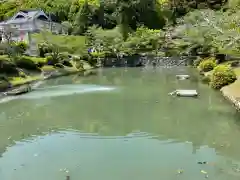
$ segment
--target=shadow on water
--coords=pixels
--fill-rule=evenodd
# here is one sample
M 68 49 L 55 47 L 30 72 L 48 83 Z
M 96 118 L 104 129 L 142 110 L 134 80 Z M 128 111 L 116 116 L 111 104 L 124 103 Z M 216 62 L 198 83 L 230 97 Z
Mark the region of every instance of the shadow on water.
M 100 69 L 98 75 L 85 78 L 73 76 L 50 80 L 40 86 L 36 91 L 9 102 L 0 104 L 0 149 L 2 156 L 0 160 L 0 180 L 11 180 L 15 179 L 22 180 L 63 180 L 68 174 L 72 180 L 78 179 L 91 180 L 101 179 L 108 180 L 136 179 L 141 180 L 151 180 L 164 178 L 173 180 L 186 179 L 201 180 L 207 178 L 206 173 L 212 180 L 237 180 L 240 176 L 236 169 L 232 169 L 232 165 L 238 166 L 240 159 L 239 151 L 240 143 L 237 137 L 240 137 L 239 114 L 224 100 L 220 94 L 210 90 L 207 86 L 200 83 L 195 79 L 184 81 L 177 81 L 175 75 L 180 73 L 191 74 L 192 70 L 181 68 L 175 69 L 126 68 Z M 174 98 L 166 94 L 177 88 L 196 88 L 200 94 L 198 99 L 184 98 Z M 197 164 L 206 160 L 207 164 Z M 183 173 L 179 173 L 178 169 L 183 169 Z

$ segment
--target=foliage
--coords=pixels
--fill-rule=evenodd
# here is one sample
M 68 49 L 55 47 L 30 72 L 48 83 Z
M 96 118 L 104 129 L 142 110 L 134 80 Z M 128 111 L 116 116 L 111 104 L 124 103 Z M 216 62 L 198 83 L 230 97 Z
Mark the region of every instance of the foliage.
M 128 35 L 128 29 L 136 29 L 138 25 L 144 25 L 152 29 L 161 28 L 164 26 L 166 17 L 163 12 L 163 8 L 162 8 L 164 1 L 160 0 L 114 0 L 112 1 L 108 0 L 104 1 L 100 0 L 71 0 L 67 1 L 61 0 L 17 0 L 10 0 L 12 1 L 7 1 L 0 4 L 0 21 L 9 18 L 21 9 L 34 9 L 38 8 L 42 10 L 51 16 L 54 15 L 59 22 L 69 21 L 68 22 L 74 25 L 74 30 L 75 34 L 82 34 L 89 26 L 96 25 L 105 28 L 111 29 L 119 25 L 122 27 L 123 35 L 126 30 L 126 35 Z
M 23 56 L 21 57 L 15 61 L 16 66 L 20 68 L 26 69 L 27 70 L 40 71 L 40 70 L 37 65 L 30 57 L 25 57 Z
M 81 8 L 77 14 L 75 20 L 74 25 L 74 29 L 73 34 L 78 35 L 83 35 L 83 34 L 91 24 L 91 20 L 92 14 L 91 9 L 88 3 L 89 2 L 85 0 L 85 1 L 81 7 Z
M 173 15 L 176 17 L 180 17 L 183 16 L 189 12 L 195 9 L 204 9 L 208 8 L 212 9 L 217 10 L 221 9 L 227 2 L 227 0 L 208 0 L 204 1 L 200 0 L 194 0 L 190 1 L 186 0 L 169 0 L 168 2 L 170 9 L 172 9 L 174 13 Z
M 28 44 L 26 42 L 22 41 L 18 42 L 17 42 L 13 45 L 15 45 L 17 53 L 22 54 L 27 50 L 28 46 Z
M 86 43 L 86 38 L 83 36 L 69 36 L 59 35 L 55 35 L 48 33 L 43 34 L 45 35 L 39 34 L 34 34 L 33 37 L 39 45 L 40 44 L 44 43 L 44 47 L 47 46 L 47 42 L 46 39 L 52 42 L 53 43 L 57 44 L 60 50 L 60 52 L 67 52 L 71 54 L 82 54 L 87 51 Z
M 189 13 L 183 18 L 179 20 L 178 24 L 172 32 L 170 32 L 173 38 L 169 40 L 173 45 L 174 48 L 179 49 L 187 54 L 195 56 L 198 55 L 203 56 L 209 56 L 217 54 L 233 55 L 238 56 L 240 51 L 240 28 L 238 27 L 238 23 L 240 20 L 240 11 L 232 12 L 228 11 L 222 12 L 218 12 L 211 10 L 207 9 L 202 11 L 197 10 L 193 12 Z
M 0 56 L 0 72 L 1 74 L 12 75 L 18 75 L 18 69 L 17 71 L 16 66 L 15 64 L 11 62 L 9 58 L 4 56 Z
M 218 66 L 214 68 L 211 78 L 211 83 L 210 81 L 211 87 L 213 87 L 215 89 L 219 89 L 234 82 L 237 78 L 236 79 L 236 75 L 231 67 L 227 65 L 218 65 Z
M 73 27 L 72 23 L 68 21 L 64 21 L 63 23 L 62 21 L 62 25 L 66 27 L 68 35 L 70 35 L 73 31 Z
M 216 61 L 216 59 L 214 58 L 207 58 L 205 59 L 204 59 L 200 62 L 199 67 L 200 71 L 207 72 L 212 70 L 217 66 Z
M 152 51 L 157 53 L 161 46 L 163 42 L 162 40 L 163 32 L 159 30 L 153 30 L 142 26 L 138 28 L 137 28 L 135 32 L 131 33 L 129 33 L 128 38 L 124 41 L 123 36 L 122 38 L 120 27 L 117 27 L 111 30 L 104 30 L 100 28 L 92 27 L 88 30 L 87 37 L 88 35 L 89 46 L 93 48 L 95 51 L 90 54 L 95 57 L 106 57 L 108 56 L 115 57 L 121 54 L 126 54 L 131 56 L 131 55 L 140 53 L 145 52 Z
M 45 57 L 45 54 L 50 53 L 52 53 L 53 49 L 52 50 L 53 47 L 46 43 L 40 43 L 38 44 L 39 56 L 41 57 Z

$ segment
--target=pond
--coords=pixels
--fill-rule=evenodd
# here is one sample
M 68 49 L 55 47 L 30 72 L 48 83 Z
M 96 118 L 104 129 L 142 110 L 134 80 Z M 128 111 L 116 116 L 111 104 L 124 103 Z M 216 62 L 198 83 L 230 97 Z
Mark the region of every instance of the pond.
M 174 180 L 201 180 L 207 178 L 214 180 L 236 180 L 240 178 L 240 140 L 240 116 L 232 106 L 224 100 L 220 93 L 214 91 L 205 85 L 199 82 L 195 71 L 184 67 L 172 68 L 105 68 L 97 70 L 97 75 L 85 77 L 76 75 L 49 80 L 42 83 L 36 91 L 14 98 L 1 99 L 0 108 L 0 180 L 66 180 L 66 176 L 70 176 L 70 180 L 157 180 L 161 179 Z M 185 89 L 196 89 L 201 95 L 197 98 L 184 98 L 169 96 L 168 93 L 180 88 Z M 176 74 L 190 74 L 192 79 L 181 81 L 176 79 Z

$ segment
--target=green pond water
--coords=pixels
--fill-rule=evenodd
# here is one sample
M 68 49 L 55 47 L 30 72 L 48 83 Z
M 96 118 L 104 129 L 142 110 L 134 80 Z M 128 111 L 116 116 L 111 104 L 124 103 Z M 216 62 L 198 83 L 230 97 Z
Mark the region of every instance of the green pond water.
M 77 76 L 78 75 L 49 80 L 39 85 L 38 90 L 18 97 L 10 97 L 0 100 L 0 180 L 66 180 L 66 176 L 70 176 L 70 180 L 202 180 L 207 178 L 213 180 L 240 180 L 240 116 L 229 103 L 224 100 L 222 96 L 197 80 L 197 76 L 195 70 L 184 68 L 110 68 L 97 70 L 97 75 L 85 77 Z M 168 93 L 176 89 L 196 89 L 201 95 L 197 98 L 180 98 L 169 96 Z M 175 74 L 191 74 L 191 80 L 181 81 L 176 79 Z M 206 164 L 199 164 L 199 162 L 206 162 Z

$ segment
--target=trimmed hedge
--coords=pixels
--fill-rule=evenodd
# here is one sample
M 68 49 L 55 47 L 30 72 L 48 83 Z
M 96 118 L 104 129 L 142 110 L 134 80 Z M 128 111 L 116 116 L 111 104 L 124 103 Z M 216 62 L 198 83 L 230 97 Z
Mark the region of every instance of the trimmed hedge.
M 237 78 L 237 77 L 235 73 L 232 68 L 228 65 L 218 65 L 218 66 L 214 68 L 211 78 L 211 82 L 210 83 L 211 87 L 215 89 L 219 89 L 234 82 Z
M 216 59 L 212 57 L 210 58 L 208 58 L 204 59 L 200 62 L 198 67 L 200 71 L 207 72 L 212 70 L 217 66 Z

